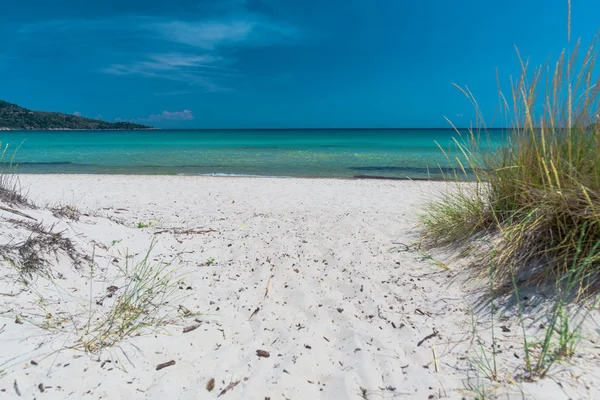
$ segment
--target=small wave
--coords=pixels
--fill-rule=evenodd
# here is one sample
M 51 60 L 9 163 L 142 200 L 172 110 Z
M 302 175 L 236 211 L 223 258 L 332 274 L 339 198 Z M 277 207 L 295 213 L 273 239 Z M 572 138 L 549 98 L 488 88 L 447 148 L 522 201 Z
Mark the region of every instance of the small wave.
M 402 167 L 390 166 L 373 166 L 351 167 L 347 168 L 350 170 L 357 171 L 380 172 L 398 172 L 415 173 L 413 172 L 424 173 L 430 172 L 433 173 L 437 173 L 441 171 L 448 173 L 453 172 L 459 168 L 453 167 L 447 167 L 433 166 L 427 167 L 414 167 L 406 166 Z M 468 172 L 472 172 L 472 169 L 468 168 L 464 168 Z
M 277 146 L 242 146 L 238 147 L 233 147 L 235 148 L 245 150 L 271 150 L 288 149 L 292 149 L 294 148 L 289 148 Z
M 267 178 L 285 178 L 285 176 L 278 176 L 262 175 L 246 174 L 224 173 L 209 173 L 205 174 L 202 174 L 202 176 L 219 177 L 248 177 Z
M 204 176 L 223 177 L 264 177 L 260 175 L 244 174 L 224 173 L 208 173 L 206 174 L 201 174 Z
M 41 165 L 39 166 L 48 165 L 70 165 L 74 163 L 67 161 L 42 162 L 21 162 L 15 161 L 10 163 L 8 162 L 0 162 L 0 164 L 5 165 L 10 165 L 8 164 L 17 165 Z

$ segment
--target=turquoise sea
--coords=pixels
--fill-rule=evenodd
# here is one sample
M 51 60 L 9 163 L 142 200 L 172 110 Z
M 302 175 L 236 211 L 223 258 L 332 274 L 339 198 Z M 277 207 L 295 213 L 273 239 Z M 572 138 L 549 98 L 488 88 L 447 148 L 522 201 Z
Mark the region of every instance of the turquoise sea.
M 0 131 L 0 142 L 10 147 L 3 160 L 5 166 L 18 148 L 13 157 L 20 173 L 83 173 L 130 174 L 234 175 L 241 175 L 348 178 L 352 177 L 433 178 L 440 177 L 440 168 L 450 168 L 456 165 L 452 158 L 448 159 L 437 145 L 456 155 L 453 137 L 461 140 L 456 131 L 449 129 L 369 129 L 351 130 L 338 129 L 334 130 L 164 130 L 142 131 Z M 485 146 L 497 146 L 503 136 L 503 131 L 492 131 Z

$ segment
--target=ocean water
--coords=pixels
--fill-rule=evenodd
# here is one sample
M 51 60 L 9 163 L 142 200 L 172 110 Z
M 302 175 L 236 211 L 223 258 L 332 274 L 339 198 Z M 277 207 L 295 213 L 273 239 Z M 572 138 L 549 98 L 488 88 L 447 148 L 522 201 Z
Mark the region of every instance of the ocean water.
M 0 131 L 0 142 L 10 146 L 3 159 L 5 165 L 13 159 L 20 173 L 91 173 L 116 174 L 240 175 L 349 178 L 354 177 L 426 178 L 440 178 L 440 170 L 455 167 L 457 151 L 453 138 L 462 141 L 461 136 L 451 129 L 341 130 L 165 130 L 143 131 Z M 483 140 L 485 147 L 495 148 L 502 141 L 503 131 L 491 131 L 490 135 Z M 440 146 L 449 152 L 450 158 L 441 151 Z

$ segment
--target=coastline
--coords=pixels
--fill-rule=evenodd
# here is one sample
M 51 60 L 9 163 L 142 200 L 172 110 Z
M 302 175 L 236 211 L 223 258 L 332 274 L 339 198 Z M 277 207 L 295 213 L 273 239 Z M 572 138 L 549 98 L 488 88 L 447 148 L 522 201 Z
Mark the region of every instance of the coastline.
M 149 131 L 160 130 L 160 128 L 153 128 L 155 127 L 150 128 L 128 129 L 80 129 L 58 128 L 46 128 L 40 129 L 42 128 L 28 129 L 16 129 L 12 128 L 0 127 L 0 131 L 14 131 L 18 132 L 39 131 L 121 131 L 125 132 L 130 131 Z
M 491 341 L 488 330 L 473 336 L 474 327 L 487 327 L 489 311 L 474 307 L 483 289 L 470 281 L 456 264 L 444 269 L 418 246 L 417 216 L 423 203 L 448 187 L 444 183 L 387 180 L 225 177 L 146 175 L 18 175 L 23 191 L 39 208 L 20 208 L 27 218 L 1 209 L 0 233 L 4 246 L 22 242 L 32 235 L 27 226 L 51 228 L 55 238 L 68 239 L 75 250 L 90 257 L 76 265 L 66 252 L 48 253 L 47 262 L 25 285 L 13 265 L 1 264 L 0 305 L 7 323 L 0 335 L 0 388 L 16 399 L 15 386 L 26 397 L 38 396 L 41 383 L 48 398 L 80 398 L 86 394 L 96 398 L 215 398 L 224 390 L 223 399 L 306 398 L 334 399 L 368 397 L 463 398 L 468 387 L 477 383 L 472 365 L 473 340 Z M 103 318 L 128 287 L 121 272 L 132 271 L 149 250 L 151 266 L 163 266 L 174 274 L 172 290 L 157 329 L 145 328 L 100 351 L 96 342 L 82 350 L 79 338 L 86 337 L 87 323 Z M 600 384 L 594 379 L 598 366 L 593 356 L 584 355 L 561 376 L 562 388 L 552 379 L 515 385 L 497 385 L 497 394 L 524 393 L 528 398 L 555 399 L 600 395 Z M 511 319 L 506 321 L 507 330 L 497 337 L 499 363 L 518 363 L 510 349 L 520 329 Z M 51 210 L 70 205 L 79 213 L 75 220 Z M 579 375 L 577 382 L 569 379 L 569 372 Z M 442 253 L 434 257 L 447 263 Z
M 54 176 L 58 177 L 81 176 L 98 176 L 145 177 L 188 177 L 221 178 L 246 178 L 269 179 L 288 179 L 311 180 L 329 180 L 370 181 L 370 180 L 393 181 L 436 182 L 457 182 L 456 180 L 440 178 L 406 177 L 396 177 L 376 175 L 357 175 L 345 177 L 327 176 L 295 176 L 281 175 L 283 176 L 269 175 L 239 174 L 229 173 L 208 173 L 204 174 L 184 173 L 177 173 L 165 174 L 157 173 L 153 174 L 145 173 L 134 174 L 125 172 L 121 173 L 89 173 L 85 172 L 79 173 L 72 173 L 68 172 L 62 173 L 34 173 L 26 172 L 24 173 L 16 172 L 16 176 Z

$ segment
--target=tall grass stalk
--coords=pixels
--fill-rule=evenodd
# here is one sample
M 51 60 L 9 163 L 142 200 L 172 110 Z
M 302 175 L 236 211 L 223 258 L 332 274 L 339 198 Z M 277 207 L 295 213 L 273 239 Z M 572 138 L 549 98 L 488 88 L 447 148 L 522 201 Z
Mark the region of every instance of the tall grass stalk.
M 3 145 L 0 141 L 0 201 L 22 205 L 27 205 L 29 202 L 26 195 L 23 191 L 16 170 L 17 166 L 14 161 L 14 159 L 20 147 L 20 145 L 11 152 L 9 152 L 9 144 Z

